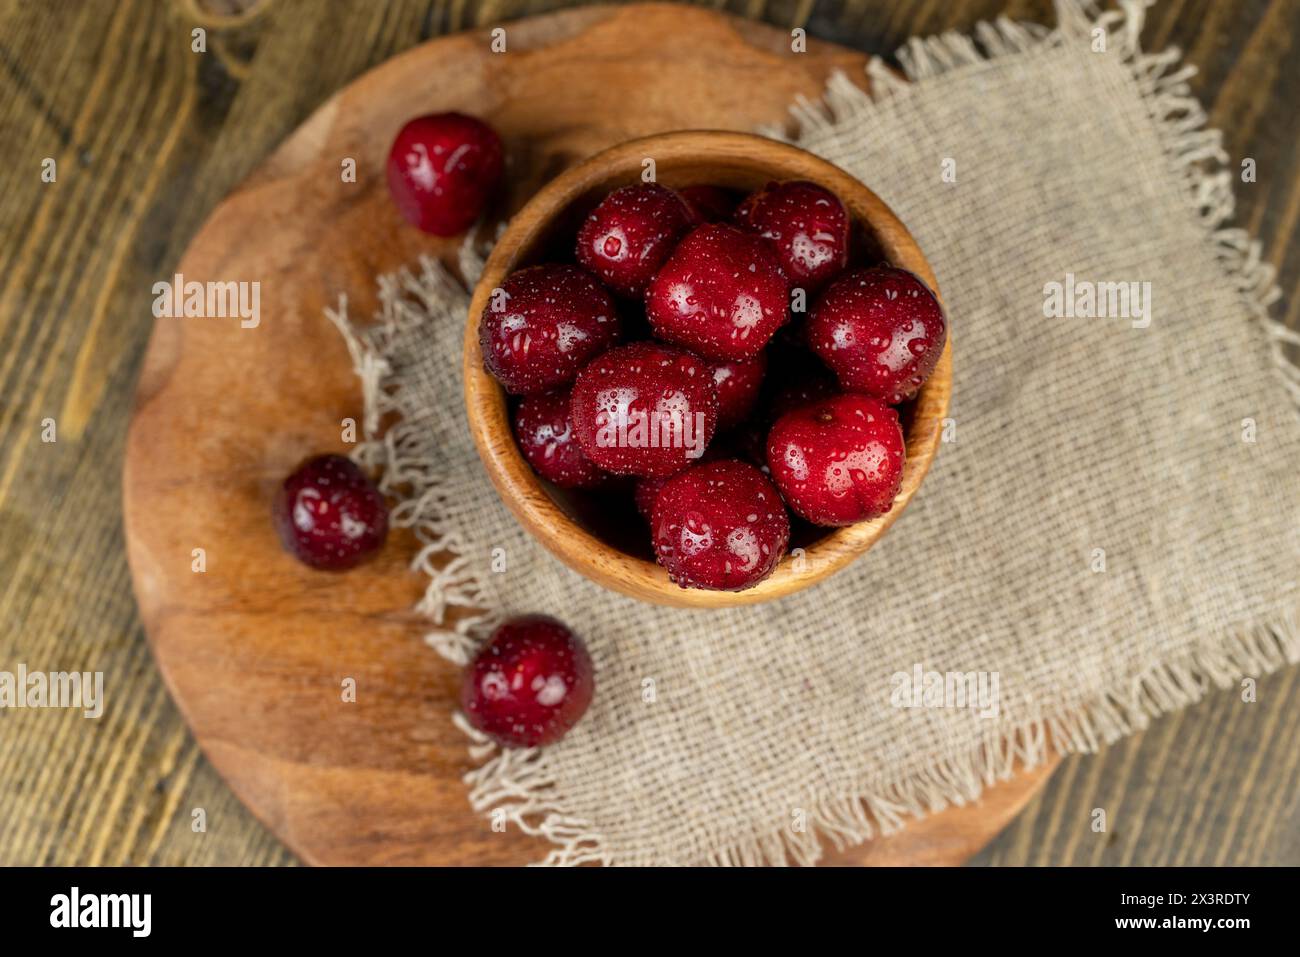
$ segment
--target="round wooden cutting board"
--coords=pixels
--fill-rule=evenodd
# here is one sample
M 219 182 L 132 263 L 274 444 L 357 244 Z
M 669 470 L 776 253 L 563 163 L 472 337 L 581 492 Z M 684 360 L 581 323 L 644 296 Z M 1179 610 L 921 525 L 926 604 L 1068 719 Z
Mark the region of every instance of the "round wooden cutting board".
M 435 240 L 404 224 L 388 199 L 383 172 L 387 149 L 402 122 L 420 113 L 455 109 L 483 117 L 502 133 L 510 161 L 503 212 L 517 209 L 537 187 L 573 161 L 627 138 L 680 128 L 748 129 L 786 119 L 786 108 L 799 94 L 815 99 L 837 67 L 862 82 L 863 54 L 813 41 L 798 55 L 784 32 L 693 8 L 650 5 L 577 10 L 506 25 L 507 53 L 492 53 L 489 31 L 443 38 L 413 49 L 361 77 L 329 100 L 212 214 L 176 268 L 186 280 L 260 282 L 260 324 L 247 329 L 235 318 L 158 318 L 143 367 L 126 455 L 124 499 L 128 552 L 143 620 L 162 674 L 207 756 L 251 810 L 305 862 L 320 864 L 523 864 L 544 857 L 548 844 L 515 832 L 497 833 L 469 808 L 461 777 L 470 767 L 464 737 L 451 723 L 458 673 L 422 642 L 423 623 L 411 610 L 426 583 L 407 568 L 415 542 L 398 534 L 374 564 L 339 576 L 312 572 L 282 553 L 268 517 L 271 491 L 308 453 L 342 450 L 341 419 L 360 416 L 360 392 L 342 341 L 322 312 L 346 291 L 354 316 L 368 316 L 375 306 L 374 277 L 431 252 L 452 262 L 456 242 Z M 959 863 L 1001 829 L 1046 779 L 1050 766 L 990 789 L 978 804 L 933 815 L 894 836 L 827 858 L 837 863 Z M 341 700 L 346 678 L 356 681 L 356 702 Z M 355 160 L 356 182 L 340 176 L 347 160 Z

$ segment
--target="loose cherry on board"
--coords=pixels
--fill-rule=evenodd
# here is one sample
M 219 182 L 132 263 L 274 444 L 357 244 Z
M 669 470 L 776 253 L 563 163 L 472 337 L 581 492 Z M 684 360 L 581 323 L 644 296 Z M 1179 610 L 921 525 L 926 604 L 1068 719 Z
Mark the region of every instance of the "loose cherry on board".
M 675 191 L 655 183 L 641 183 L 620 188 L 609 194 L 584 221 L 577 235 L 576 255 L 578 262 L 597 276 L 618 295 L 633 298 L 641 296 L 650 281 L 671 252 L 677 241 L 696 221 L 696 212 Z
M 651 523 L 656 556 L 675 582 L 684 587 L 737 591 L 748 588 L 767 578 L 785 553 L 789 540 L 790 522 L 778 491 L 757 467 L 733 459 L 692 466 L 667 480 L 654 500 Z
M 702 455 L 717 428 L 718 402 L 710 365 L 688 351 L 652 342 L 637 342 L 610 350 L 592 361 L 578 375 L 572 392 L 571 419 L 578 440 L 590 460 L 613 474 L 663 478 L 685 468 Z
M 845 526 L 887 513 L 899 491 L 905 457 L 904 441 L 896 410 L 869 396 L 845 394 L 796 408 L 779 418 L 768 434 L 767 458 L 773 479 L 791 510 L 816 525 Z
M 570 389 L 563 389 L 552 392 L 526 396 L 515 410 L 512 423 L 516 441 L 528 462 L 541 477 L 562 488 L 595 488 L 606 484 L 610 476 L 591 461 L 582 450 L 574 435 L 570 419 Z
M 714 360 L 748 359 L 758 354 L 789 316 L 788 283 L 772 245 L 760 237 L 726 224 L 705 224 L 686 235 L 651 282 L 646 292 L 646 311 L 656 336 Z
M 418 117 L 408 122 L 397 134 L 388 156 L 387 173 L 390 192 L 403 217 L 422 230 L 440 236 L 452 236 L 463 232 L 475 222 L 500 182 L 503 169 L 503 149 L 497 133 L 483 121 L 459 113 L 449 112 Z
M 510 274 L 500 289 L 491 294 L 479 321 L 480 345 L 485 368 L 512 394 L 535 394 L 567 385 L 588 361 L 610 348 L 619 338 L 620 324 L 612 299 L 594 277 L 577 266 L 558 264 L 532 266 Z
M 461 706 L 471 725 L 504 747 L 535 747 L 550 744 L 560 739 L 584 716 L 594 693 L 594 669 L 585 645 L 570 629 L 554 618 L 535 615 L 514 618 L 500 625 L 462 673 Z
M 792 285 L 813 293 L 846 267 L 849 248 L 849 216 L 841 200 L 828 190 L 811 182 L 787 181 L 770 184 L 746 198 L 735 213 L 734 219 L 742 227 L 756 232 L 773 243 L 778 251 L 781 263 Z
M 807 336 L 810 347 L 835 372 L 843 389 L 873 396 L 889 404 L 898 404 L 914 397 L 937 364 L 946 342 L 946 320 L 941 306 L 931 290 L 914 274 L 888 265 L 849 272 L 832 283 L 815 304 L 808 321 Z
M 349 569 L 371 558 L 384 544 L 388 528 L 388 510 L 383 496 L 360 468 L 346 457 L 330 454 L 317 456 L 304 461 L 282 484 L 273 503 L 274 522 L 284 547 L 302 562 L 316 569 L 338 571 Z

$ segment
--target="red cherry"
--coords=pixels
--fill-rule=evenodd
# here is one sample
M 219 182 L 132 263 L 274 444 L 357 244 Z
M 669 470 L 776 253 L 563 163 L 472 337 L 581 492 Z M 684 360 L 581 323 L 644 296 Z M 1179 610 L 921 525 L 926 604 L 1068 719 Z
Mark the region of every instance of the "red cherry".
M 847 265 L 849 244 L 849 215 L 842 202 L 833 193 L 811 182 L 789 181 L 769 184 L 748 197 L 737 210 L 734 219 L 740 226 L 758 233 L 775 244 L 783 267 L 792 285 L 813 293 Z
M 718 402 L 710 365 L 687 351 L 651 342 L 639 342 L 613 349 L 593 361 L 578 374 L 572 393 L 571 419 L 578 440 L 589 459 L 607 471 L 620 475 L 667 476 L 683 469 L 700 457 L 717 428 Z
M 570 390 L 566 389 L 526 397 L 520 402 L 513 419 L 514 434 L 524 457 L 541 477 L 562 488 L 595 488 L 607 482 L 610 476 L 588 459 L 577 442 L 570 421 Z
M 422 230 L 440 236 L 451 236 L 466 231 L 479 216 L 501 179 L 503 167 L 503 149 L 497 133 L 487 124 L 473 117 L 451 112 L 419 117 L 408 122 L 398 133 L 391 148 L 387 164 L 388 185 L 395 204 L 406 219 Z
M 807 335 L 811 349 L 836 373 L 844 389 L 873 396 L 893 405 L 912 399 L 935 368 L 946 342 L 946 322 L 942 308 L 931 290 L 911 272 L 887 266 L 849 272 L 834 282 L 819 299 L 809 317 Z
M 736 426 L 749 416 L 757 401 L 767 366 L 766 353 L 760 353 L 751 359 L 722 361 L 713 364 L 713 379 L 719 402 L 719 418 L 718 427 L 720 431 Z
M 479 321 L 479 337 L 485 368 L 512 394 L 532 394 L 548 391 L 567 384 L 588 361 L 607 350 L 619 337 L 620 325 L 612 299 L 591 274 L 575 266 L 553 264 L 528 267 L 510 275 L 499 290 L 492 293 Z
M 677 240 L 695 221 L 695 213 L 676 192 L 653 182 L 623 187 L 610 193 L 587 218 L 578 232 L 576 254 L 578 262 L 598 276 L 611 289 L 624 297 L 639 297 L 672 250 Z
M 388 513 L 384 497 L 359 467 L 344 456 L 330 454 L 317 456 L 304 461 L 283 483 L 273 503 L 274 522 L 284 547 L 302 562 L 316 569 L 339 571 L 351 568 L 371 558 L 384 544 L 388 528 Z
M 514 618 L 499 626 L 463 672 L 461 706 L 471 725 L 505 747 L 535 747 L 559 741 L 580 719 L 588 708 L 594 689 L 593 665 L 583 642 L 560 622 L 547 616 L 536 615 Z
M 875 399 L 857 394 L 846 394 L 800 407 L 786 413 L 773 426 L 768 437 L 767 456 L 773 478 L 792 511 L 809 521 L 824 526 L 845 526 L 887 513 L 899 491 L 905 457 L 904 442 L 896 411 Z
M 651 525 L 657 559 L 668 571 L 673 580 L 684 587 L 736 591 L 748 588 L 767 578 L 785 553 L 789 541 L 790 523 L 778 491 L 756 467 L 735 459 L 696 465 L 668 479 L 654 502 Z
M 706 224 L 687 234 L 651 282 L 646 292 L 647 315 L 657 337 L 683 346 L 714 360 L 745 359 L 756 356 L 788 317 L 788 284 L 773 247 L 760 237 L 725 224 Z

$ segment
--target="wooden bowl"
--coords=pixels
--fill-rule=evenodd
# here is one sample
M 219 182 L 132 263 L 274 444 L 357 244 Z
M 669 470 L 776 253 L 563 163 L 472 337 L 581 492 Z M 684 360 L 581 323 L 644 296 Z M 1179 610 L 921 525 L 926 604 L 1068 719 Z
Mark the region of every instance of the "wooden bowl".
M 654 158 L 657 181 L 672 187 L 711 184 L 749 192 L 771 181 L 796 179 L 816 182 L 842 198 L 855 223 L 855 241 L 868 243 L 872 256 L 913 272 L 940 295 L 933 272 L 908 230 L 873 192 L 840 169 L 803 150 L 755 135 L 715 131 L 682 131 L 626 141 L 564 171 L 542 189 L 514 216 L 492 252 L 472 297 L 464 342 L 464 394 L 470 429 L 488 475 L 507 506 L 531 534 L 570 567 L 603 586 L 655 604 L 710 608 L 751 604 L 784 596 L 817 583 L 865 553 L 899 516 L 919 486 L 937 452 L 951 388 L 951 334 L 936 369 L 914 401 L 901 410 L 907 453 L 900 491 L 891 510 L 877 519 L 834 530 L 783 559 L 770 577 L 750 589 L 734 592 L 687 589 L 674 584 L 649 551 L 649 532 L 630 507 L 608 529 L 603 526 L 600 502 L 588 493 L 566 493 L 541 480 L 525 461 L 513 438 L 506 392 L 484 369 L 477 326 L 492 293 L 514 270 L 545 261 L 572 261 L 573 237 L 586 214 L 612 189 L 641 181 L 644 159 Z M 637 554 L 636 541 L 644 541 L 644 555 Z

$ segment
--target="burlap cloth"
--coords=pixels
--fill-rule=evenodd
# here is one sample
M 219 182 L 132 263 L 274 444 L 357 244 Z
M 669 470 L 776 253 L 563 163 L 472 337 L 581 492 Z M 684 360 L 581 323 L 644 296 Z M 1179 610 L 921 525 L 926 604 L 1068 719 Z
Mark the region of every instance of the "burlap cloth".
M 584 721 L 556 747 L 502 753 L 472 734 L 479 767 L 468 779 L 472 804 L 556 843 L 547 863 L 681 864 L 816 861 L 819 834 L 846 845 L 901 826 L 909 816 L 976 799 L 986 785 L 1052 750 L 1092 750 L 1200 697 L 1211 684 L 1227 686 L 1299 659 L 1300 376 L 1281 351 L 1290 334 L 1266 315 L 1273 276 L 1245 234 L 1227 227 L 1236 172 L 1188 90 L 1177 52 L 1140 52 L 1141 2 L 1102 14 L 1063 0 L 1056 30 L 1003 22 L 913 43 L 898 54 L 911 83 L 873 64 L 871 96 L 840 76 L 820 104 L 798 105 L 799 143 L 870 184 L 909 226 L 930 258 L 948 303 L 956 352 L 949 438 L 911 508 L 868 555 L 822 584 L 779 602 L 720 612 L 662 609 L 611 593 L 571 572 L 525 534 L 488 484 L 466 429 L 459 368 L 467 295 L 439 266 L 380 280 L 383 306 L 377 322 L 353 328 L 343 303 L 331 316 L 345 332 L 366 392 L 367 462 L 382 468 L 398 525 L 413 525 L 427 545 L 415 563 L 433 579 L 421 609 L 436 625 L 429 643 L 458 663 L 501 617 L 546 611 L 568 621 L 588 643 L 597 665 L 597 695 Z M 1075 316 L 1047 316 L 1045 286 L 1074 281 L 1150 283 L 1150 318 L 1090 317 L 1076 293 Z M 996 708 L 901 693 L 916 671 L 996 675 Z M 451 605 L 488 611 L 438 627 Z M 381 433 L 380 419 L 393 412 L 401 421 Z

